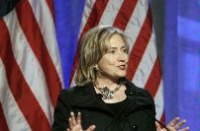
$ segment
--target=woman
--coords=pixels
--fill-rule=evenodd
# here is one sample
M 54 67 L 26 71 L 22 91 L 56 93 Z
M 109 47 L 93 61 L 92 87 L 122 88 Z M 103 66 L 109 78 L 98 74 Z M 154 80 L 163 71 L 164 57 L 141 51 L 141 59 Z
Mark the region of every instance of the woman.
M 105 27 L 101 26 L 102 27 L 96 27 L 87 32 L 85 36 L 82 38 L 80 52 L 79 63 L 75 77 L 76 86 L 67 90 L 63 90 L 60 94 L 54 116 L 53 130 L 57 131 L 58 130 L 79 131 L 85 130 L 90 131 L 156 131 L 155 120 L 155 109 L 154 102 L 148 91 L 137 87 L 125 78 L 128 61 L 128 53 L 129 47 L 125 35 L 119 30 L 110 26 Z M 175 125 L 169 125 L 169 127 L 176 131 L 185 121 L 182 121 Z M 159 123 L 157 126 L 157 130 L 166 130 L 159 128 Z M 176 122 L 179 120 L 175 119 L 171 122 Z M 186 127 L 184 130 L 187 131 Z

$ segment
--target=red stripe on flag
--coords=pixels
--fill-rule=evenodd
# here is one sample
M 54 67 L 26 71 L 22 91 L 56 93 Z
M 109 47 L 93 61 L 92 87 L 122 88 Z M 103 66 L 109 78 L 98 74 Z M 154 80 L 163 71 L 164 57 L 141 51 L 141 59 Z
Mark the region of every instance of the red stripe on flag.
M 60 92 L 61 88 L 61 84 L 60 79 L 57 73 L 54 65 L 49 54 L 47 49 L 39 27 L 37 22 L 32 11 L 32 9 L 28 1 L 27 0 L 23 0 L 18 3 L 16 7 L 16 10 L 19 22 L 24 33 L 29 43 L 41 66 L 43 70 L 47 83 L 52 103 L 55 108 L 56 104 L 56 103 L 58 95 Z
M 128 23 L 135 8 L 137 1 L 138 0 L 125 0 L 122 4 L 122 5 L 117 15 L 113 24 L 114 26 L 122 30 L 126 30 L 125 29 Z
M 9 129 L 7 125 L 7 124 L 3 111 L 1 101 L 0 104 L 0 130 L 3 131 L 9 131 Z M 1 27 L 0 26 L 0 28 L 1 28 Z
M 81 33 L 78 44 L 77 48 L 78 47 L 76 52 L 75 57 L 74 63 L 71 75 L 71 79 L 70 83 L 72 80 L 78 64 L 79 51 L 80 41 L 83 35 L 90 29 L 98 25 L 99 22 L 106 7 L 109 0 L 96 0 L 92 8 L 91 12 L 85 25 Z
M 141 29 L 134 45 L 130 53 L 129 61 L 127 71 L 128 69 L 127 76 L 126 74 L 127 79 L 132 80 L 137 68 L 138 68 L 140 62 L 147 46 L 151 36 L 152 32 L 152 18 L 150 8 L 149 8 L 147 12 L 147 16 L 146 17 L 143 25 Z
M 162 123 L 167 124 L 165 123 L 165 114 L 163 112 L 161 117 L 160 120 Z M 164 111 L 163 111 L 164 112 Z
M 5 23 L 2 18 L 1 20 L 0 18 L 0 26 L 1 24 L 0 31 L 1 29 L 0 38 L 0 56 L 2 60 L 5 67 L 7 80 L 11 91 L 15 100 L 27 121 L 28 122 L 31 129 L 39 131 L 44 131 L 51 130 L 51 127 L 42 109 L 38 103 L 34 95 L 31 91 L 15 59 L 12 49 L 9 33 Z
M 150 75 L 146 83 L 145 88 L 145 89 L 149 90 L 153 98 L 154 98 L 157 91 L 158 90 L 161 79 L 161 73 L 160 64 L 158 58 L 159 57 L 157 57 L 152 70 Z

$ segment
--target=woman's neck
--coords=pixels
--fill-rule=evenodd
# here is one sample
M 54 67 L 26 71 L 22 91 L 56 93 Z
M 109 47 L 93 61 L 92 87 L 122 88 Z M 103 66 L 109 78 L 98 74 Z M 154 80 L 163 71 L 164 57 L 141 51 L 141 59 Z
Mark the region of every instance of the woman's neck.
M 119 84 L 119 81 L 117 80 L 113 80 L 105 78 L 107 79 L 99 78 L 97 78 L 96 82 L 95 83 L 96 86 L 99 87 L 105 87 L 105 86 L 109 88 L 111 90 L 115 89 Z

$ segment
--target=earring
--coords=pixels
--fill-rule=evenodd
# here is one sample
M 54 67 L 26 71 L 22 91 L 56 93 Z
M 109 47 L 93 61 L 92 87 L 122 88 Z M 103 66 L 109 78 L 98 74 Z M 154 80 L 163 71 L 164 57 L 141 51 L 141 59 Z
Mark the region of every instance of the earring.
M 96 65 L 92 67 L 94 68 L 93 69 L 96 71 L 98 71 L 98 66 Z

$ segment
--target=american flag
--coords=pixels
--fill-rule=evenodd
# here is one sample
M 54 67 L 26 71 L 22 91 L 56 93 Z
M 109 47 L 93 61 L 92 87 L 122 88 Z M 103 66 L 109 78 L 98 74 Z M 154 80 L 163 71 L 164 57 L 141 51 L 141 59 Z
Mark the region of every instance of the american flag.
M 50 0 L 45 1 L 43 0 L 20 0 L 12 11 L 1 19 L 0 20 L 0 101 L 1 107 L 0 116 L 0 131 L 14 130 L 18 131 L 23 130 L 28 131 L 32 130 L 37 131 L 50 131 L 53 119 L 53 112 L 56 105 L 57 97 L 62 87 L 62 75 L 60 62 L 58 52 L 53 15 L 53 2 Z
M 74 85 L 73 76 L 78 62 L 77 53 L 74 54 L 72 63 L 72 67 L 65 68 L 64 63 L 71 64 L 67 62 L 67 58 L 61 60 L 62 56 L 61 51 L 58 47 L 59 43 L 57 39 L 59 34 L 56 35 L 57 28 L 54 23 L 59 22 L 54 19 L 54 7 L 55 1 L 51 0 L 20 0 L 11 12 L 0 19 L 0 130 L 4 131 L 11 130 L 25 130 L 46 131 L 51 130 L 51 126 L 53 121 L 53 112 L 56 105 L 56 100 L 60 90 L 64 87 L 64 83 L 70 83 L 72 87 Z M 162 83 L 161 71 L 156 49 L 156 41 L 152 24 L 152 19 L 151 12 L 148 0 L 86 0 L 84 4 L 84 8 L 79 32 L 77 41 L 91 28 L 98 25 L 112 25 L 123 30 L 128 37 L 128 41 L 130 45 L 130 56 L 127 74 L 127 78 L 140 87 L 149 90 L 154 98 L 156 106 L 156 118 L 160 120 L 164 118 L 163 86 Z M 76 45 L 63 51 L 66 53 L 70 50 L 76 50 L 78 53 L 78 41 Z M 66 70 L 70 70 L 71 79 L 63 79 Z M 64 39 L 70 39 L 76 36 L 70 36 Z M 72 2 L 72 7 L 75 6 L 76 2 Z M 64 43 L 68 45 L 73 43 Z

